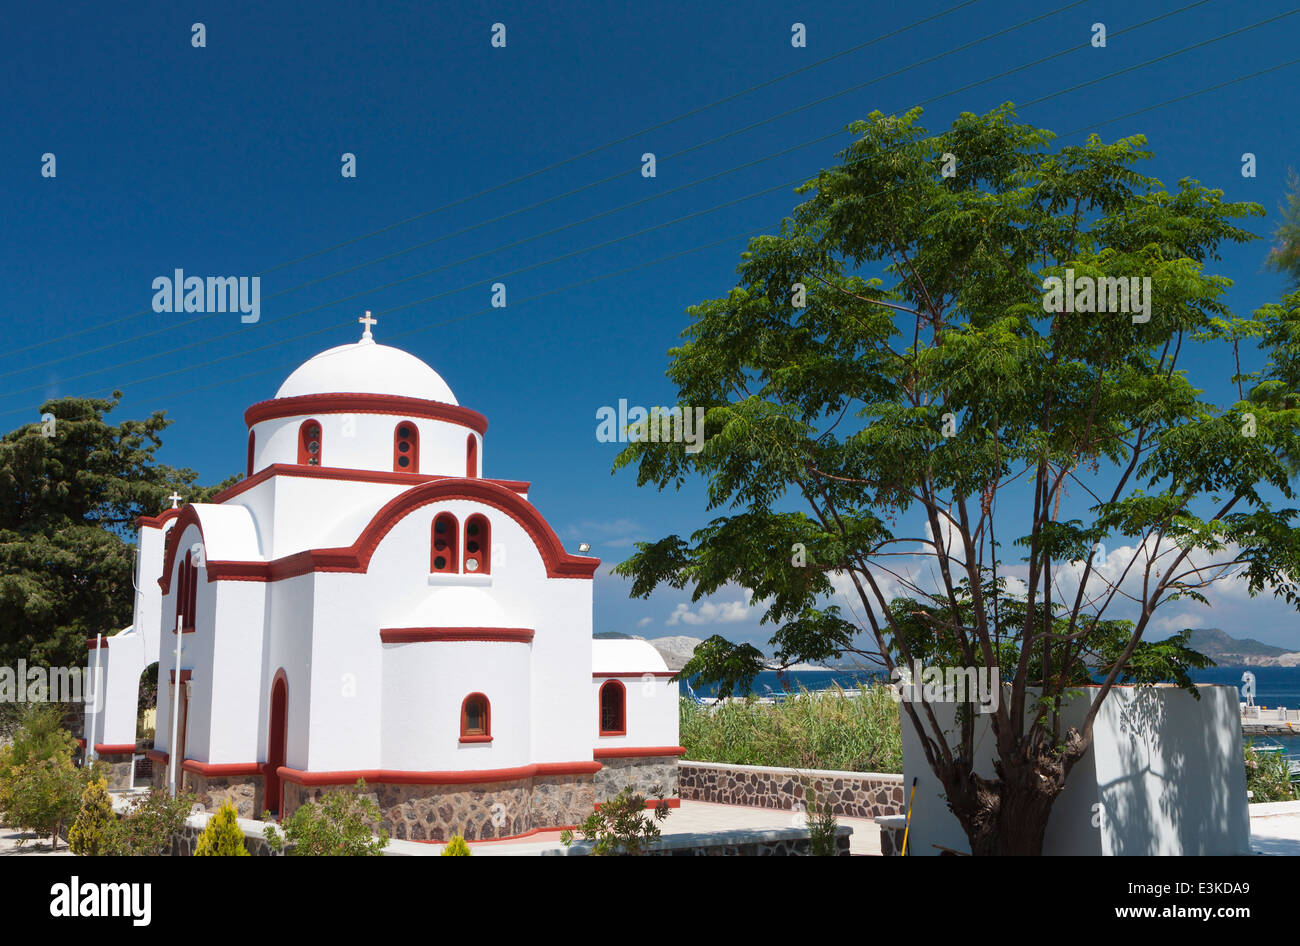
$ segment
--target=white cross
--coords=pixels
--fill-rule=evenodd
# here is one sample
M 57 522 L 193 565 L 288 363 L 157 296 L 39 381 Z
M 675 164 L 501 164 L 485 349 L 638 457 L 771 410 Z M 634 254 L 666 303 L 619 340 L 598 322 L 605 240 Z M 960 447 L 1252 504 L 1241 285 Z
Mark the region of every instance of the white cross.
M 377 324 L 377 319 L 372 318 L 370 310 L 366 310 L 364 317 L 357 320 L 366 326 L 361 340 L 373 340 L 371 329 L 372 325 Z
M 176 509 L 179 503 L 183 498 L 174 491 L 172 495 L 168 497 L 166 497 L 172 501 L 172 509 Z

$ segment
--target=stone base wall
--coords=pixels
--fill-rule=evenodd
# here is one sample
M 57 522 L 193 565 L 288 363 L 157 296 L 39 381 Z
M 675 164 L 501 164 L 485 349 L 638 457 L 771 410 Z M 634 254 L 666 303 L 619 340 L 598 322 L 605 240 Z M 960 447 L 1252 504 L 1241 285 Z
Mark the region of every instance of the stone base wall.
M 465 785 L 367 784 L 365 796 L 375 801 L 381 812 L 381 824 L 395 840 L 445 841 L 457 832 L 468 840 L 487 840 L 523 835 L 535 829 L 574 826 L 592 813 L 596 799 L 592 775 L 570 776 L 545 776 L 507 781 Z M 307 801 L 319 801 L 327 791 L 354 791 L 351 786 L 305 786 L 289 782 L 284 783 L 285 818 Z
M 681 761 L 678 765 L 681 798 L 685 799 L 786 810 L 807 805 L 805 785 L 811 785 L 819 804 L 829 804 L 835 816 L 872 818 L 903 813 L 905 804 L 902 774 L 860 773 L 735 765 Z
M 657 787 L 662 790 L 666 798 L 679 798 L 679 780 L 677 757 L 625 757 L 625 758 L 601 758 L 602 767 L 595 775 L 595 802 L 602 803 L 609 800 L 630 785 L 639 793 L 649 798 L 651 791 Z
M 207 776 L 192 772 L 184 772 L 185 783 L 188 790 L 195 793 L 197 801 L 209 811 L 214 812 L 227 801 L 234 803 L 240 818 L 259 819 L 265 809 L 264 798 L 264 779 L 259 775 L 227 776 Z
M 129 754 L 102 754 L 97 759 L 105 768 L 108 791 L 122 791 L 130 789 L 133 784 L 133 756 Z

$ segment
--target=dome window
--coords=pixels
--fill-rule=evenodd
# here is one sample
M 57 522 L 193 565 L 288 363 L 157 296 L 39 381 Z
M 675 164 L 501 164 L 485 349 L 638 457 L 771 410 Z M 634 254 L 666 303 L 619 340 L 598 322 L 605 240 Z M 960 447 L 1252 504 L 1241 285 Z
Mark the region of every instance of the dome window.
M 247 470 L 246 475 L 251 476 L 253 472 L 255 445 L 255 432 L 250 431 L 248 440 L 247 455 Z
M 474 514 L 467 521 L 465 531 L 465 572 L 470 573 L 485 574 L 490 573 L 491 541 L 490 526 L 488 519 L 480 514 Z
M 393 470 L 398 472 L 419 473 L 419 434 L 417 426 L 412 421 L 405 421 L 398 424 L 394 431 Z
M 431 573 L 454 573 L 458 571 L 457 553 L 458 549 L 458 523 L 455 517 L 449 513 L 441 513 L 433 521 L 431 541 Z
M 478 475 L 478 442 L 474 435 L 470 434 L 467 439 L 467 463 L 466 478 L 476 478 Z
M 298 455 L 298 465 L 320 466 L 322 450 L 322 432 L 320 423 L 314 419 L 303 422 L 300 428 Z

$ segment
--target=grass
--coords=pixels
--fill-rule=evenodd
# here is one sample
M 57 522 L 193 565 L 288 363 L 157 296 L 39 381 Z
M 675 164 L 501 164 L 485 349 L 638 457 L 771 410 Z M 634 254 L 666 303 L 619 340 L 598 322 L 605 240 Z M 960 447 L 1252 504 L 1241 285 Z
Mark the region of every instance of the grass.
M 752 698 L 705 708 L 683 697 L 680 712 L 680 737 L 685 759 L 704 762 L 887 773 L 903 772 L 899 707 L 886 686 L 876 684 L 851 695 L 839 687 L 817 694 L 802 689 L 779 703 L 761 703 Z

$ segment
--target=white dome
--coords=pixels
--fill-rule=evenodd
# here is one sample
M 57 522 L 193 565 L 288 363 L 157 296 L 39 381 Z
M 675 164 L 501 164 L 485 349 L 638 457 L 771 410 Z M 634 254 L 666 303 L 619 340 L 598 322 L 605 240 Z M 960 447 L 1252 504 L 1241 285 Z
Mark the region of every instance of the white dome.
M 364 340 L 329 349 L 318 354 L 300 366 L 286 379 L 275 395 L 277 399 L 305 395 L 344 393 L 359 393 L 403 396 L 458 405 L 458 401 L 445 381 L 424 361 L 400 349 Z

